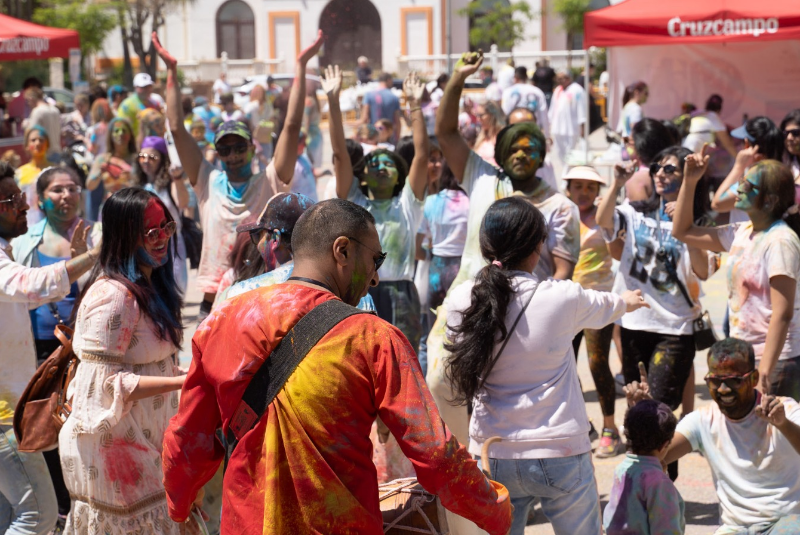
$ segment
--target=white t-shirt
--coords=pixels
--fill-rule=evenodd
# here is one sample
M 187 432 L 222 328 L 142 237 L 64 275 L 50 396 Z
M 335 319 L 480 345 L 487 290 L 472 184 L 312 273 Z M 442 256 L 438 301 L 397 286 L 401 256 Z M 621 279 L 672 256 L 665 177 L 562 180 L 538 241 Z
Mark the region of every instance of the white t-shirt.
M 313 171 L 313 167 L 306 154 L 301 154 L 297 159 L 295 166 L 293 178 L 290 185 L 291 192 L 304 195 L 316 202 L 318 201 L 317 184 Z
M 691 119 L 689 133 L 681 145 L 697 153 L 701 149 L 704 143 L 713 144 L 716 138 L 715 133 L 728 130 L 717 113 L 712 111 L 707 111 L 694 115 Z
M 433 255 L 441 257 L 460 257 L 463 252 L 466 239 L 469 209 L 469 198 L 464 191 L 447 189 L 433 195 L 427 196 L 424 206 L 424 216 L 420 226 L 419 233 L 431 237 L 431 250 Z
M 573 337 L 584 328 L 600 329 L 622 316 L 627 308 L 624 301 L 615 294 L 584 289 L 578 284 L 570 281 L 540 280 L 534 275 L 520 271 L 513 271 L 512 287 L 516 290 L 507 309 L 505 324 L 509 332 L 531 294 L 535 290 L 523 317 L 509 336 L 506 346 L 473 402 L 473 411 L 470 422 L 469 453 L 479 454 L 484 440 L 498 435 L 504 440 L 490 448 L 490 457 L 524 459 L 567 457 L 588 452 L 591 448 L 588 436 L 589 424 L 578 376 L 572 344 Z M 470 306 L 473 281 L 468 281 L 454 289 L 446 300 L 447 324 L 456 327 L 462 320 L 462 312 Z M 496 344 L 494 352 L 499 352 L 501 344 Z
M 274 194 L 289 191 L 290 187 L 279 179 L 274 163 L 270 163 L 264 172 L 254 175 L 246 182 L 231 185 L 225 172 L 216 168 L 203 159 L 194 190 L 198 200 L 201 222 L 204 233 L 200 264 L 197 276 L 197 286 L 202 293 L 216 293 L 220 281 L 229 267 L 228 257 L 236 241 L 236 227 L 252 213 L 259 213 Z
M 624 137 L 631 136 L 633 126 L 644 118 L 642 107 L 632 99 L 623 108 L 617 128 L 617 132 Z
M 772 308 L 769 282 L 771 277 L 785 275 L 797 281 L 800 270 L 800 240 L 796 234 L 783 220 L 779 220 L 766 230 L 754 234 L 751 221 L 720 227 L 718 236 L 723 247 L 729 254 L 725 269 L 728 283 L 728 304 L 731 336 L 753 344 L 756 356 L 760 358 L 763 354 Z M 781 360 L 800 356 L 800 284 L 795 291 L 794 313 L 780 357 Z
M 586 92 L 581 86 L 573 82 L 565 89 L 560 85 L 556 87 L 551 99 L 551 106 L 549 111 L 550 131 L 552 135 L 576 137 L 580 134 L 580 125 L 587 123 L 586 110 Z
M 542 280 L 552 277 L 555 270 L 553 256 L 577 263 L 579 257 L 580 243 L 579 212 L 577 206 L 562 194 L 549 186 L 543 179 L 535 192 L 529 196 L 513 190 L 511 180 L 472 151 L 467 161 L 461 187 L 469 194 L 470 204 L 466 241 L 459 272 L 451 288 L 455 288 L 459 284 L 474 277 L 487 263 L 480 251 L 479 239 L 481 222 L 490 206 L 497 200 L 515 195 L 519 195 L 531 201 L 542 213 L 548 225 L 548 237 L 535 270 L 535 275 Z M 543 173 L 541 168 L 536 175 L 541 178 Z
M 383 251 L 389 253 L 379 271 L 380 281 L 413 281 L 415 261 L 416 232 L 419 228 L 423 213 L 424 202 L 416 198 L 408 180 L 399 195 L 386 200 L 369 199 L 361 192 L 358 180 L 354 180 L 348 196 L 348 200 L 368 210 L 376 220 L 376 227 Z
M 640 289 L 650 308 L 641 308 L 622 317 L 620 324 L 627 329 L 673 335 L 688 335 L 693 333 L 692 321 L 699 316 L 701 311 L 698 299 L 700 294 L 699 280 L 693 273 L 687 246 L 672 236 L 672 221 L 663 216 L 660 222 L 661 244 L 658 238 L 658 224 L 654 213 L 646 214 L 637 211 L 627 201 L 614 209 L 614 234 L 603 233 L 607 242 L 614 241 L 623 227 L 627 230 L 618 272 L 623 276 L 615 279 L 614 292 L 620 294 L 626 290 Z M 663 247 L 667 257 L 671 259 L 678 277 L 695 305 L 690 307 L 678 286 L 668 274 L 664 261 L 658 258 L 658 250 Z
M 676 430 L 690 442 L 694 451 L 702 452 L 711 469 L 720 506 L 720 517 L 722 525 L 716 534 L 741 533 L 742 528 L 773 523 L 783 516 L 800 513 L 800 456 L 781 432 L 756 415 L 754 410 L 741 420 L 733 421 L 722 414 L 716 403 L 712 403 L 687 415 L 679 422 Z M 790 398 L 783 398 L 787 418 L 800 426 L 800 405 Z
M 500 102 L 502 99 L 502 94 L 503 92 L 500 86 L 497 82 L 491 82 L 485 89 L 485 97 L 486 101 L 493 101 Z
M 220 98 L 222 94 L 231 93 L 231 86 L 227 82 L 223 80 L 218 78 L 214 83 L 212 87 L 214 94 L 214 104 L 220 104 Z
M 503 112 L 507 115 L 511 113 L 515 108 L 525 108 L 533 112 L 536 118 L 537 123 L 542 131 L 547 135 L 549 126 L 547 101 L 544 93 L 537 87 L 533 85 L 525 83 L 516 83 L 503 91 L 501 105 Z

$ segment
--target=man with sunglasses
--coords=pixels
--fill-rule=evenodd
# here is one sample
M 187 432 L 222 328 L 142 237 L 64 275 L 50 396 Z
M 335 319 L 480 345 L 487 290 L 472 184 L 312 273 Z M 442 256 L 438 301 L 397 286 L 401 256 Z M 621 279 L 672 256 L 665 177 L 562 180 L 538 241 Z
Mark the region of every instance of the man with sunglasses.
M 204 235 L 203 245 L 197 279 L 198 287 L 204 294 L 199 317 L 201 321 L 211 310 L 220 281 L 229 267 L 228 255 L 236 239 L 235 227 L 252 213 L 264 206 L 271 197 L 280 191 L 287 191 L 294 175 L 299 137 L 302 124 L 306 89 L 306 63 L 317 54 L 323 42 L 322 32 L 318 34 L 316 41 L 298 55 L 295 70 L 295 82 L 292 86 L 284 128 L 278 140 L 273 159 L 263 172 L 254 173 L 252 162 L 255 152 L 249 127 L 241 121 L 227 121 L 217 129 L 214 140 L 222 169 L 217 169 L 207 162 L 196 142 L 184 126 L 180 89 L 177 74 L 177 61 L 162 47 L 154 31 L 152 39 L 158 53 L 168 68 L 167 93 L 167 113 L 170 127 L 180 159 L 197 196 Z
M 239 444 L 229 459 L 224 477 L 221 532 L 242 534 L 334 533 L 383 534 L 383 525 L 378 500 L 378 482 L 369 435 L 376 416 L 382 419 L 416 469 L 417 479 L 428 491 L 438 495 L 443 505 L 475 522 L 492 535 L 507 534 L 511 524 L 511 505 L 501 484 L 491 485 L 468 453 L 444 425 L 429 392 L 412 347 L 400 331 L 376 315 L 362 314 L 340 321 L 306 354 L 262 416 L 242 434 Z M 330 199 L 308 208 L 296 222 L 292 237 L 295 267 L 287 283 L 260 288 L 228 300 L 212 313 L 193 338 L 193 362 L 183 390 L 180 409 L 165 433 L 163 453 L 164 481 L 172 518 L 179 523 L 187 518 L 199 490 L 217 470 L 224 457 L 214 432 L 234 425 L 235 411 L 251 378 L 290 329 L 317 305 L 337 299 L 354 307 L 379 281 L 378 268 L 384 257 L 373 216 L 366 209 L 343 199 Z M 310 334 L 301 329 L 294 340 Z
M 686 416 L 680 421 L 664 461 L 670 463 L 693 451 L 700 451 L 709 463 L 719 499 L 721 525 L 715 535 L 795 535 L 800 532 L 800 404 L 791 398 L 764 395 L 756 389 L 760 375 L 755 366 L 755 351 L 749 343 L 733 338 L 728 338 L 714 344 L 708 352 L 708 373 L 705 378 L 713 403 Z M 649 398 L 647 375 L 640 363 L 641 383 L 634 382 L 626 387 L 629 406 L 641 399 Z
M 0 162 L 0 319 L 0 429 L 0 529 L 0 533 L 20 533 L 47 534 L 57 523 L 58 507 L 48 468 L 41 453 L 22 453 L 17 450 L 17 443 L 12 426 L 15 407 L 28 382 L 36 370 L 36 354 L 29 310 L 48 302 L 58 301 L 70 293 L 70 285 L 93 266 L 99 254 L 99 245 L 86 253 L 86 240 L 90 227 L 79 227 L 74 231 L 70 245 L 74 257 L 45 267 L 31 268 L 16 262 L 9 241 L 27 232 L 28 200 L 14 180 L 14 169 L 4 162 Z

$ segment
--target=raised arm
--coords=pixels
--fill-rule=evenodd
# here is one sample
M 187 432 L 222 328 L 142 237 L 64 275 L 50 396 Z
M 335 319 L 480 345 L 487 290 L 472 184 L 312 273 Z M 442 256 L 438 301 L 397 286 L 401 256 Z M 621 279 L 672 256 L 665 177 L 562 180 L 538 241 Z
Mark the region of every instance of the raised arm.
M 302 126 L 306 94 L 306 66 L 308 61 L 317 54 L 324 41 L 321 29 L 314 43 L 302 51 L 296 59 L 295 76 L 290 92 L 286 117 L 283 129 L 278 139 L 274 155 L 274 164 L 279 179 L 286 184 L 290 183 L 294 174 L 294 170 L 297 159 L 297 149 L 299 141 L 299 136 Z
M 193 187 L 197 182 L 198 176 L 203 160 L 203 154 L 195 141 L 184 126 L 184 119 L 177 73 L 177 60 L 161 45 L 156 32 L 152 32 L 152 42 L 159 56 L 167 67 L 167 84 L 166 93 L 167 119 L 181 163 Z
M 736 200 L 736 196 L 730 193 L 730 189 L 740 181 L 744 175 L 746 169 L 754 164 L 758 146 L 756 145 L 741 150 L 736 156 L 735 162 L 733 167 L 726 178 L 720 185 L 716 191 L 711 204 L 713 210 L 719 212 L 730 212 L 734 207 Z
M 724 250 L 720 241 L 718 228 L 712 227 L 703 227 L 695 225 L 693 221 L 693 208 L 696 186 L 706 171 L 708 164 L 707 145 L 704 145 L 699 154 L 692 154 L 686 157 L 684 167 L 684 178 L 678 196 L 674 213 L 672 235 L 677 239 L 694 248 L 719 252 Z
M 463 178 L 467 161 L 470 155 L 470 149 L 466 142 L 461 135 L 458 128 L 459 103 L 466 79 L 480 68 L 483 61 L 483 54 L 480 50 L 478 53 L 464 53 L 456 64 L 453 74 L 445 88 L 436 116 L 435 133 L 443 154 L 455 176 L 460 183 Z
M 418 200 L 423 201 L 427 185 L 427 170 L 429 147 L 429 141 L 424 117 L 421 110 L 421 100 L 425 89 L 424 85 L 415 72 L 410 72 L 403 84 L 403 90 L 410 107 L 410 116 L 415 154 L 409 170 L 408 178 L 409 184 Z
M 325 70 L 322 80 L 323 89 L 327 94 L 329 106 L 329 127 L 333 156 L 337 198 L 347 199 L 354 178 L 352 165 L 347 149 L 342 116 L 339 99 L 342 82 L 342 73 L 338 65 L 336 66 L 328 66 Z
M 632 166 L 624 166 L 617 164 L 614 169 L 614 179 L 609 191 L 603 197 L 596 213 L 596 223 L 603 229 L 611 233 L 614 229 L 614 212 L 616 205 L 616 200 L 620 191 L 633 174 L 634 171 Z

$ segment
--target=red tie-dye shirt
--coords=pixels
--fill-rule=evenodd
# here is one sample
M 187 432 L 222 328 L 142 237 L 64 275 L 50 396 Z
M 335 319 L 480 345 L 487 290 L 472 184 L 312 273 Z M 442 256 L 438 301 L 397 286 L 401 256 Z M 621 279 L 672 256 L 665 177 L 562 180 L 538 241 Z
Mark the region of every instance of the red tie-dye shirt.
M 387 425 L 414 466 L 420 483 L 429 491 L 438 495 L 448 509 L 472 520 L 492 534 L 507 534 L 511 520 L 510 503 L 496 493 L 465 449 L 446 428 L 428 390 L 414 352 L 399 330 L 374 315 L 355 315 L 335 326 L 307 355 L 255 427 L 239 443 L 228 465 L 223 488 L 222 532 L 241 534 L 383 534 L 376 474 L 369 431 L 377 415 Z M 183 389 L 179 411 L 172 421 L 164 439 L 163 458 L 164 480 L 172 519 L 185 520 L 198 490 L 214 475 L 223 457 L 223 448 L 214 435 L 218 426 L 227 431 L 229 421 L 251 377 L 290 328 L 315 306 L 335 297 L 330 293 L 300 285 L 283 284 L 250 291 L 224 303 L 198 329 L 193 340 L 193 361 Z

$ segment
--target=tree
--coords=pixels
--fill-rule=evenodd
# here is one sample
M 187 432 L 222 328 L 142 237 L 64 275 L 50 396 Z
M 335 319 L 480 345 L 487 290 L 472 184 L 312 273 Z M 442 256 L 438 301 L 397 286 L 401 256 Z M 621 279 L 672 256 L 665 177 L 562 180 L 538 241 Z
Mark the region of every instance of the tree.
M 36 9 L 33 14 L 33 22 L 53 27 L 72 29 L 78 32 L 80 39 L 80 45 L 82 61 L 86 60 L 90 55 L 102 50 L 104 41 L 107 36 L 117 25 L 116 15 L 108 10 L 107 6 L 73 0 L 50 0 Z
M 140 62 L 140 69 L 148 73 L 155 79 L 158 57 L 155 49 L 150 40 L 151 31 L 157 32 L 164 26 L 167 13 L 171 7 L 181 4 L 185 1 L 192 2 L 192 0 L 121 0 L 127 12 L 129 24 L 127 28 L 128 32 L 128 40 Z
M 590 9 L 591 0 L 555 0 L 553 4 L 553 10 L 562 18 L 563 22 L 562 29 L 567 33 L 567 40 L 566 45 L 568 50 L 575 50 L 574 41 L 576 35 L 583 33 L 584 29 L 584 16 Z
M 458 12 L 459 15 L 469 17 L 472 26 L 469 33 L 470 44 L 474 49 L 485 48 L 493 44 L 501 50 L 510 50 L 516 45 L 525 39 L 525 32 L 526 24 L 533 20 L 534 14 L 529 4 L 524 1 L 511 2 L 500 0 L 489 1 L 485 0 L 471 0 L 469 4 Z

